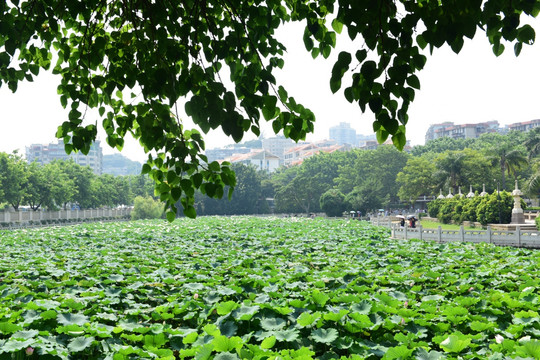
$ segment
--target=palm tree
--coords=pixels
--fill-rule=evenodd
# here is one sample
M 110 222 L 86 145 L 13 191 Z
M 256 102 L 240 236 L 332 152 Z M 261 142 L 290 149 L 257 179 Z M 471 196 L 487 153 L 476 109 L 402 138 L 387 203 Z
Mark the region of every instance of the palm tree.
M 458 185 L 461 185 L 462 181 L 462 174 L 465 164 L 466 154 L 460 151 L 450 151 L 445 154 L 445 156 L 439 158 L 436 163 L 437 170 L 434 175 L 434 178 L 439 179 L 440 183 L 440 188 L 442 185 L 446 185 L 450 187 L 455 191 Z
M 539 154 L 540 154 L 540 127 L 538 127 L 529 131 L 527 135 L 527 139 L 523 142 L 528 151 L 528 159 L 529 161 L 534 157 Z
M 489 153 L 493 155 L 487 157 L 491 160 L 493 165 L 498 165 L 501 173 L 501 177 L 502 189 L 506 190 L 506 173 L 515 177 L 516 173 L 520 168 L 528 163 L 527 158 L 519 150 L 512 148 L 510 144 L 506 143 L 499 146 L 495 146 L 489 149 Z
M 530 178 L 528 179 L 526 184 L 525 191 L 530 197 L 534 197 L 540 195 L 540 159 L 537 159 L 536 163 L 533 167 L 534 171 Z

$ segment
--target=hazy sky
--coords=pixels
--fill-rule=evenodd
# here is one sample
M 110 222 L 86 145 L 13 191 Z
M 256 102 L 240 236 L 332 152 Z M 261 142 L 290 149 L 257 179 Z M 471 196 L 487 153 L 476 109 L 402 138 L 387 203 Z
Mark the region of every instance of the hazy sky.
M 424 143 L 424 135 L 430 124 L 451 121 L 459 124 L 498 120 L 501 125 L 540 118 L 540 45 L 525 46 L 517 59 L 509 45 L 504 54 L 498 58 L 494 56 L 483 32 L 479 31 L 474 41 L 467 41 L 459 55 L 454 54 L 448 46 L 436 50 L 428 59 L 425 69 L 418 73 L 422 89 L 416 92 L 416 98 L 410 107 L 407 134 L 413 145 Z M 358 105 L 348 103 L 342 94 L 348 82 L 344 80 L 342 89 L 333 95 L 328 87 L 331 69 L 339 51 L 334 51 L 332 59 L 312 58 L 302 45 L 302 26 L 292 26 L 281 33 L 288 50 L 284 70 L 276 74 L 278 83 L 283 85 L 296 100 L 311 109 L 316 114 L 315 133 L 307 136 L 308 141 L 328 138 L 329 128 L 341 122 L 349 122 L 358 133 L 371 135 L 373 116 L 369 111 L 362 115 Z M 56 90 L 58 80 L 51 74 L 43 73 L 32 83 L 20 83 L 17 93 L 13 94 L 4 85 L 0 90 L 0 151 L 9 152 L 36 143 L 56 142 L 56 129 L 67 117 L 67 112 L 61 107 Z M 222 146 L 234 142 L 221 133 L 214 131 L 205 136 L 207 149 Z M 127 141 L 122 154 L 134 160 L 143 161 L 146 157 L 136 141 Z M 338 46 L 354 51 L 359 45 L 345 42 L 346 34 L 338 38 Z M 100 135 L 105 154 L 113 152 L 104 141 L 105 137 L 102 131 Z M 266 137 L 274 136 L 270 124 L 263 127 Z M 540 30 L 539 20 L 535 20 L 531 25 Z M 88 120 L 94 123 L 96 119 L 91 113 Z M 254 139 L 255 135 L 247 135 L 244 139 Z M 183 110 L 183 99 L 179 103 L 179 108 Z

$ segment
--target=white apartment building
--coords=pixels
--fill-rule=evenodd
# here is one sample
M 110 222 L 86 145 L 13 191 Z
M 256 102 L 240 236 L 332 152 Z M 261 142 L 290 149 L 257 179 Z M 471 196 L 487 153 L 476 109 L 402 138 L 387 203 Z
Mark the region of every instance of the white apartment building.
M 240 154 L 235 154 L 230 157 L 223 160 L 232 163 L 242 163 L 246 165 L 253 165 L 259 170 L 265 171 L 270 173 L 276 170 L 280 165 L 280 158 L 263 149 L 254 149 L 250 153 Z
M 283 136 L 277 136 L 272 138 L 262 139 L 262 148 L 272 154 L 278 157 L 283 161 L 285 151 L 295 146 L 296 146 L 295 142 L 292 140 Z
M 339 125 L 329 128 L 329 137 L 331 140 L 335 140 L 338 145 L 344 145 L 346 144 L 352 146 L 357 146 L 357 140 L 356 131 L 351 127 L 349 123 L 344 122 L 340 122 Z
M 33 144 L 27 147 L 26 148 L 26 158 L 29 163 L 35 161 L 42 164 L 47 164 L 55 160 L 67 160 L 71 159 L 76 163 L 82 166 L 89 166 L 95 174 L 100 175 L 102 174 L 103 166 L 103 158 L 102 149 L 100 145 L 100 141 L 96 140 L 92 145 L 88 154 L 86 156 L 80 152 L 73 152 L 69 155 L 65 151 L 63 140 L 59 140 L 56 144 L 52 143 L 46 144 Z

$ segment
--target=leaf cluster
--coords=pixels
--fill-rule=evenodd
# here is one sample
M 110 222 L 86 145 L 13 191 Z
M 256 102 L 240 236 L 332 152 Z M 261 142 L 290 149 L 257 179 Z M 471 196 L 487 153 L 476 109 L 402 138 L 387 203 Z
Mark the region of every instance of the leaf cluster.
M 201 133 L 186 128 L 177 111 L 178 100 L 183 99 L 185 112 L 204 133 L 216 128 L 239 142 L 247 131 L 260 135 L 260 120 L 270 121 L 275 132 L 298 141 L 313 131 L 315 115 L 292 97 L 276 80 L 275 73 L 284 66 L 284 47 L 275 36 L 276 29 L 285 22 L 298 21 L 307 23 L 303 37 L 306 49 L 314 56 L 329 57 L 340 33 L 346 33 L 351 40 L 360 39 L 363 45 L 354 51 L 339 53 L 331 73 L 330 87 L 333 92 L 340 90 L 344 78 L 348 80 L 343 94 L 347 100 L 358 104 L 361 111 L 370 110 L 374 115 L 373 129 L 381 143 L 391 136 L 393 144 L 400 150 L 405 146 L 409 107 L 421 85 L 416 72 L 423 69 L 428 58 L 422 53 L 427 47 L 432 52 L 446 43 L 458 54 L 466 38 L 473 38 L 478 28 L 483 29 L 497 57 L 504 51 L 506 41 L 513 43 L 515 55 L 535 40 L 535 32 L 529 24 L 521 24 L 522 15 L 537 17 L 540 7 L 539 0 L 509 2 L 494 1 L 444 2 L 435 0 L 383 2 L 338 0 L 306 1 L 257 0 L 246 2 L 237 0 L 166 2 L 155 3 L 145 0 L 90 0 L 83 2 L 72 0 L 43 0 L 27 1 L 11 0 L 0 5 L 0 86 L 5 84 L 15 92 L 20 81 L 31 81 L 42 70 L 51 70 L 61 78 L 57 89 L 62 106 L 69 110 L 69 115 L 58 128 L 56 136 L 64 140 L 66 152 L 80 151 L 86 154 L 97 134 L 98 124 L 105 130 L 107 144 L 121 150 L 126 134 L 134 136 L 149 155 L 144 171 L 156 181 L 156 190 L 169 208 L 168 218 L 173 219 L 178 211 L 174 204 L 180 201 L 187 216 L 195 217 L 194 194 L 196 189 L 211 197 L 222 198 L 225 187 L 234 188 L 235 180 L 228 164 L 209 164 L 203 153 L 205 147 Z M 98 121 L 90 120 L 85 115 L 90 108 L 98 113 Z

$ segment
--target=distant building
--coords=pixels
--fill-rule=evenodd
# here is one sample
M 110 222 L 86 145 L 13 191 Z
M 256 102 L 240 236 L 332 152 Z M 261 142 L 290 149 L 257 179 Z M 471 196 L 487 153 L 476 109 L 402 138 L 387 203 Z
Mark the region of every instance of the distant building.
M 294 141 L 290 139 L 283 136 L 277 136 L 272 138 L 262 139 L 262 148 L 267 151 L 274 155 L 279 157 L 283 162 L 285 151 L 295 146 L 296 145 Z
M 499 127 L 499 122 L 495 120 L 486 122 L 469 124 L 463 124 L 457 125 L 452 122 L 446 122 L 438 124 L 434 124 L 429 127 L 426 133 L 425 138 L 426 143 L 431 140 L 442 137 L 448 137 L 457 139 L 464 138 L 477 138 L 485 133 L 495 133 L 493 132 L 505 133 L 509 131 L 520 131 L 525 132 L 537 127 L 540 127 L 540 119 L 531 120 L 523 122 L 519 122 L 507 125 L 503 128 Z
M 379 144 L 377 140 L 366 140 L 364 144 L 365 145 L 358 147 L 362 150 L 376 150 L 379 146 L 388 145 L 394 146 L 392 141 L 393 140 L 389 139 L 388 140 L 383 143 L 384 144 Z M 407 140 L 405 145 L 402 151 L 409 152 L 412 150 L 412 146 L 410 144 L 410 140 Z
M 251 152 L 242 154 L 235 154 L 223 160 L 233 163 L 241 163 L 247 165 L 253 165 L 259 170 L 265 171 L 270 173 L 276 170 L 280 165 L 280 158 L 263 149 L 253 149 Z
M 452 122 L 446 122 L 444 123 L 431 125 L 426 133 L 425 140 L 427 141 L 443 137 L 448 137 L 456 139 L 461 139 L 476 138 L 485 133 L 499 132 L 499 122 L 495 120 L 486 122 L 470 124 L 459 124 L 457 125 Z
M 26 148 L 26 158 L 29 163 L 35 161 L 41 164 L 47 164 L 55 160 L 67 160 L 71 159 L 76 163 L 82 166 L 89 166 L 95 174 L 100 175 L 102 174 L 103 166 L 103 155 L 99 140 L 96 140 L 91 146 L 89 153 L 85 155 L 80 152 L 73 152 L 69 155 L 65 151 L 63 140 L 59 140 L 56 144 L 51 143 L 46 145 L 40 144 L 33 144 Z
M 339 125 L 329 128 L 329 137 L 331 140 L 335 140 L 338 145 L 343 145 L 347 144 L 351 146 L 357 146 L 356 131 L 352 128 L 351 128 L 349 123 L 341 122 L 340 121 Z
M 376 141 L 376 135 L 374 134 L 369 135 L 357 134 L 356 137 L 356 143 L 358 147 L 363 147 L 367 145 L 367 142 Z
M 336 151 L 347 151 L 351 149 L 351 145 L 339 145 L 334 142 L 336 141 L 325 141 L 314 143 L 305 143 L 289 149 L 285 152 L 284 157 L 284 165 L 287 166 L 297 165 L 301 164 L 304 160 L 312 156 L 322 152 L 328 153 L 332 153 Z
M 533 120 L 524 122 L 520 122 L 507 125 L 506 128 L 511 131 L 520 131 L 525 132 L 537 127 L 540 127 L 540 119 L 537 119 Z
M 425 137 L 425 141 L 427 144 L 427 142 L 436 138 L 436 132 L 437 130 L 446 128 L 454 125 L 454 123 L 452 122 L 442 122 L 444 123 L 430 125 L 426 133 Z
M 239 154 L 248 153 L 252 150 L 250 148 L 242 147 L 238 148 L 230 147 L 224 147 L 226 148 L 221 148 L 209 149 L 204 152 L 207 157 L 209 163 L 215 161 L 220 161 L 230 157 L 235 154 Z

